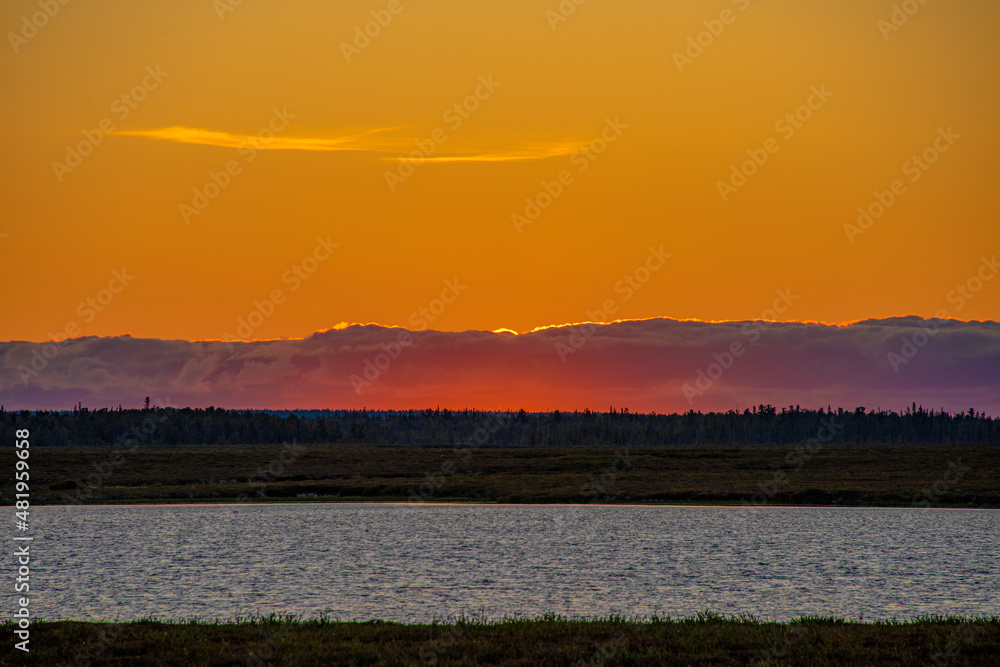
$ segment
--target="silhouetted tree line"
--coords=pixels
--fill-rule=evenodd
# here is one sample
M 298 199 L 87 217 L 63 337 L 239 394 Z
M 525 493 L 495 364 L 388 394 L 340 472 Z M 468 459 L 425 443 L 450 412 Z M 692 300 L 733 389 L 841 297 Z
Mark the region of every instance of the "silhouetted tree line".
M 598 411 L 540 413 L 434 409 L 395 411 L 357 410 L 259 411 L 159 408 L 90 410 L 79 405 L 72 411 L 0 411 L 0 423 L 8 429 L 30 429 L 32 445 L 158 444 L 163 445 L 313 443 L 455 446 L 630 446 L 688 444 L 752 445 L 803 443 L 814 437 L 823 442 L 883 444 L 1000 444 L 1000 420 L 972 410 L 959 413 L 928 410 L 915 404 L 903 412 L 832 409 L 802 410 L 797 405 L 779 409 L 767 404 L 749 410 L 703 413 L 691 411 L 683 414 L 630 413 L 627 408 Z

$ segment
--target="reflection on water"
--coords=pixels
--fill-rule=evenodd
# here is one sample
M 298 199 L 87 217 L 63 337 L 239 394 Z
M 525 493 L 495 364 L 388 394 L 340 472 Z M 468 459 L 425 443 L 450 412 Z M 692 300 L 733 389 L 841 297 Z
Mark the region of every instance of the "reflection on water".
M 42 507 L 31 509 L 36 538 L 32 546 L 32 608 L 44 619 L 222 618 L 273 613 L 415 622 L 456 615 L 533 616 L 549 612 L 572 616 L 688 616 L 707 610 L 725 614 L 749 613 L 778 620 L 807 615 L 903 619 L 922 614 L 1000 614 L 999 512 L 966 510 L 731 507 L 546 506 L 357 504 L 299 504 L 289 505 Z

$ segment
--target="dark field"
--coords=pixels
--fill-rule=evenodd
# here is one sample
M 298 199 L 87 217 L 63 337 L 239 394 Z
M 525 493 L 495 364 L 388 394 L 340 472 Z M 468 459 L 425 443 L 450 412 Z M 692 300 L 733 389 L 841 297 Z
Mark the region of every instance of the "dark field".
M 248 445 L 105 447 L 40 447 L 31 449 L 31 496 L 33 504 L 258 500 L 402 500 L 525 503 L 581 503 L 586 502 L 812 504 L 823 505 L 1000 507 L 1000 446 L 899 445 L 863 446 L 848 445 L 802 446 L 647 446 L 635 448 L 587 447 L 490 447 L 461 449 L 395 446 L 313 445 Z M 12 498 L 12 485 L 7 485 L 7 500 Z
M 232 624 L 165 623 L 146 621 L 121 624 L 97 624 L 78 622 L 39 622 L 32 625 L 30 663 L 52 665 L 254 665 L 487 665 L 635 665 L 853 665 L 995 665 L 1000 649 L 1000 619 L 927 619 L 906 623 L 863 623 L 826 619 L 803 619 L 787 624 L 707 615 L 698 619 L 631 622 L 618 618 L 584 621 L 557 618 L 415 625 L 323 621 L 291 622 L 272 619 Z M 23 664 L 25 656 L 6 640 L 0 650 L 0 665 Z M 12 635 L 11 623 L 4 623 L 3 633 Z

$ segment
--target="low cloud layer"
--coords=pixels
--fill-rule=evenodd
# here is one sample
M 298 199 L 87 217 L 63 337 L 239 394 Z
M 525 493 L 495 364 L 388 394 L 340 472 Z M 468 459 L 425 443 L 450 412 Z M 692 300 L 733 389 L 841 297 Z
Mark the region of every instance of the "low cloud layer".
M 836 326 L 808 323 L 731 322 L 711 323 L 662 319 L 549 328 L 526 334 L 418 331 L 361 324 L 317 333 L 303 340 L 229 342 L 87 337 L 60 343 L 0 342 L 0 402 L 8 409 L 67 409 L 79 402 L 88 407 L 137 407 L 147 395 L 161 405 L 240 408 L 459 408 L 549 410 L 628 408 L 632 411 L 672 412 L 741 409 L 759 404 L 900 409 L 915 401 L 927 408 L 974 409 L 1000 415 L 1000 324 L 905 317 Z

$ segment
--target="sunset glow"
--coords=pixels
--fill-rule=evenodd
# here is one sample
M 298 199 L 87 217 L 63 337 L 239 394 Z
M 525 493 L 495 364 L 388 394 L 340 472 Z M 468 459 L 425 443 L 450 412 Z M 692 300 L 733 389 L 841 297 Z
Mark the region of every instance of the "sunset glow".
M 58 12 L 38 20 L 39 4 L 18 0 L 0 8 L 7 43 L 0 67 L 7 102 L 0 111 L 6 156 L 0 176 L 1 341 L 38 343 L 91 336 L 167 341 L 299 341 L 355 323 L 455 333 L 480 332 L 511 341 L 574 323 L 684 322 L 725 324 L 756 320 L 837 325 L 912 316 L 969 322 L 996 319 L 1000 303 L 997 165 L 1000 107 L 1000 5 L 986 0 L 928 3 L 900 15 L 892 2 L 716 0 L 679 3 L 437 2 L 293 2 L 58 3 Z M 652 409 L 686 409 L 681 380 L 712 361 L 713 347 L 667 353 L 681 368 L 632 401 Z M 588 394 L 577 377 L 560 385 L 520 388 L 524 404 L 544 408 L 606 407 L 604 393 Z M 384 404 L 507 402 L 491 390 L 416 383 Z M 534 374 L 558 356 L 493 375 L 482 370 L 494 363 L 452 351 L 441 364 L 466 363 L 487 386 Z M 26 405 L 33 396 L 8 358 L 0 392 Z M 332 392 L 300 399 L 309 404 L 366 404 L 366 398 Z M 872 369 L 904 342 L 900 330 L 892 340 L 873 343 Z M 328 370 L 324 392 L 356 371 L 347 365 Z M 366 405 L 374 408 L 399 373 L 394 365 Z M 710 405 L 757 401 L 750 390 Z M 190 358 L 172 371 L 199 378 Z M 801 391 L 825 404 L 821 385 Z M 981 363 L 997 368 L 992 352 Z

